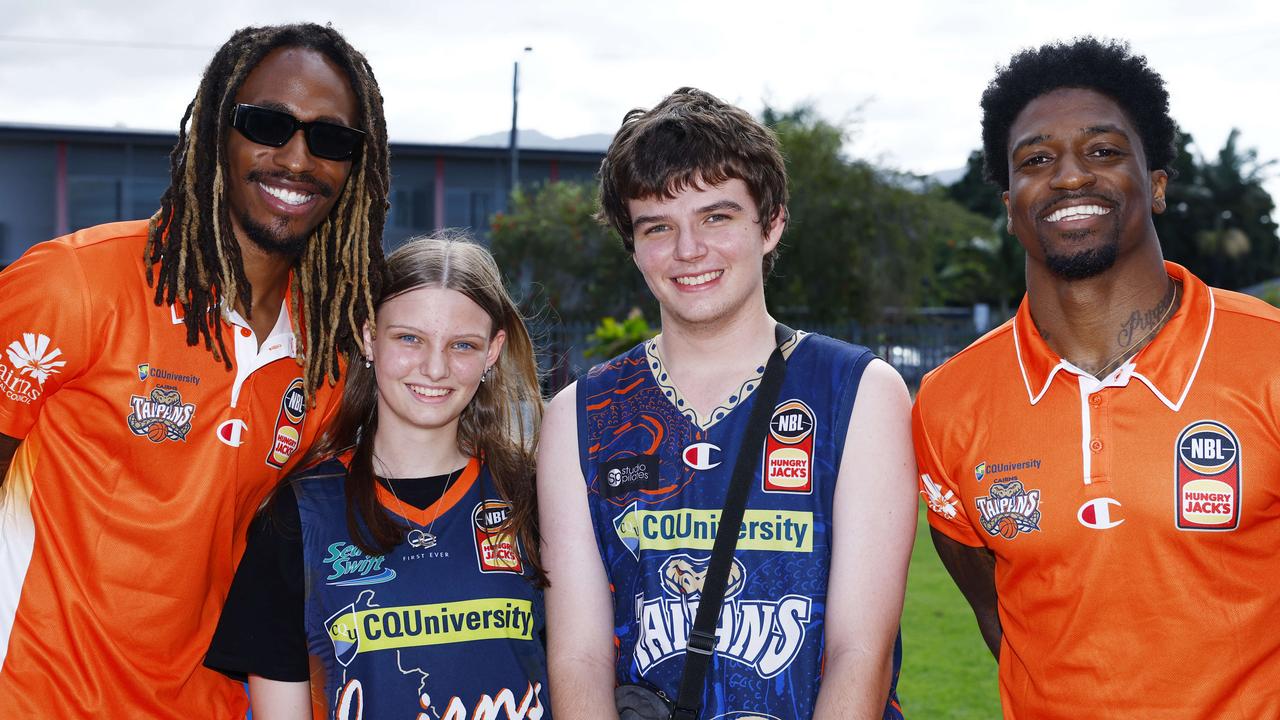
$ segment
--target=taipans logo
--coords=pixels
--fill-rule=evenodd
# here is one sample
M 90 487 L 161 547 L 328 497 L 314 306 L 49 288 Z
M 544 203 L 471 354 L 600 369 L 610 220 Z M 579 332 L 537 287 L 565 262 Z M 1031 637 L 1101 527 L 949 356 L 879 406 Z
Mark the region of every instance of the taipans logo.
M 300 445 L 300 431 L 305 419 L 306 411 L 306 400 L 303 379 L 299 377 L 294 379 L 286 389 L 282 397 L 281 406 L 274 428 L 274 439 L 265 461 L 271 467 L 282 469 Z
M 736 557 L 731 567 L 717 633 L 716 654 L 754 668 L 762 678 L 774 677 L 784 671 L 795 658 L 803 645 L 812 607 L 812 599 L 791 593 L 776 600 L 749 600 L 742 597 L 746 582 L 746 570 Z M 695 618 L 710 558 L 677 553 L 664 561 L 659 570 L 659 582 L 663 595 L 650 599 L 641 594 L 636 596 L 636 608 L 639 633 L 633 651 L 638 671 L 644 673 L 659 662 L 684 655 L 689 631 Z
M 921 494 L 932 511 L 948 519 L 954 519 L 958 513 L 956 507 L 959 501 L 951 490 L 946 489 L 936 482 L 927 473 L 920 475 L 922 487 Z
M 1083 526 L 1100 530 L 1110 529 L 1123 523 L 1124 519 L 1114 515 L 1111 506 L 1121 507 L 1121 503 L 1113 498 L 1103 497 L 1089 500 L 1081 505 L 1077 513 L 1077 519 Z
M 974 471 L 975 478 L 977 482 L 981 482 L 986 474 L 986 463 L 982 462 L 975 466 Z
M 231 447 L 240 447 L 244 442 L 243 437 L 247 429 L 247 423 L 241 419 L 236 418 L 224 421 L 217 426 L 216 433 L 219 441 Z
M 184 441 L 192 426 L 192 419 L 197 406 L 191 403 L 184 403 L 178 390 L 171 386 L 159 386 L 152 389 L 150 396 L 131 396 L 132 413 L 125 418 L 129 429 L 136 435 L 146 437 L 154 443 L 160 443 L 166 440 Z
M 1019 533 L 1038 531 L 1041 514 L 1039 510 L 1040 490 L 1036 489 L 1026 490 L 1020 481 L 1013 481 L 1008 483 L 996 483 L 991 486 L 988 495 L 975 498 L 975 504 L 982 527 L 993 537 L 1015 538 Z
M 698 442 L 690 445 L 685 448 L 682 455 L 685 464 L 695 470 L 707 470 L 715 468 L 721 464 L 719 457 L 721 450 L 718 446 L 705 442 Z
M 513 530 L 511 518 L 512 509 L 510 503 L 498 500 L 484 500 L 475 506 L 472 515 L 477 558 L 480 571 L 485 573 L 500 572 L 523 574 L 520 544 Z
M 814 412 L 802 401 L 792 399 L 777 405 L 771 417 L 764 450 L 762 488 L 765 492 L 808 493 L 812 492 L 812 460 L 816 422 Z
M 396 572 L 389 568 L 383 568 L 384 556 L 368 556 L 355 545 L 341 540 L 328 546 L 327 550 L 328 554 L 322 562 L 333 570 L 326 578 L 326 584 L 332 586 L 358 586 L 383 583 L 396 578 Z
M 1202 420 L 1189 424 L 1179 435 L 1175 446 L 1176 466 L 1175 488 L 1177 507 L 1176 527 L 1183 530 L 1220 531 L 1237 529 L 1240 519 L 1240 502 L 1242 490 L 1242 448 L 1234 432 L 1227 425 L 1211 420 Z

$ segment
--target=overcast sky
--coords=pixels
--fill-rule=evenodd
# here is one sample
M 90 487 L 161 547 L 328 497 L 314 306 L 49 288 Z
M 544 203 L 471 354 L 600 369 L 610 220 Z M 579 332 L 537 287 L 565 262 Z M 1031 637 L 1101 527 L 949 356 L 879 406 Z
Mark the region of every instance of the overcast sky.
M 679 85 L 696 85 L 757 113 L 765 103 L 784 109 L 810 102 L 827 118 L 851 123 L 850 153 L 905 171 L 928 173 L 960 167 L 979 142 L 978 98 L 995 68 L 1019 48 L 1086 33 L 1127 39 L 1169 83 L 1174 118 L 1195 137 L 1200 153 L 1214 155 L 1234 126 L 1263 159 L 1280 158 L 1280 12 L 1274 3 L 1225 0 L 1154 2 L 976 2 L 891 0 L 887 2 L 713 2 L 650 0 L 631 2 L 464 0 L 405 2 L 312 0 L 301 4 L 206 0 L 85 2 L 0 0 L 0 121 L 174 130 L 208 60 L 233 29 L 246 25 L 299 20 L 331 22 L 368 56 L 384 92 L 390 136 L 396 141 L 455 142 L 510 127 L 512 62 L 521 55 L 520 125 L 557 137 L 614 131 L 626 109 L 651 105 Z M 1280 200 L 1280 168 L 1270 169 L 1268 188 Z

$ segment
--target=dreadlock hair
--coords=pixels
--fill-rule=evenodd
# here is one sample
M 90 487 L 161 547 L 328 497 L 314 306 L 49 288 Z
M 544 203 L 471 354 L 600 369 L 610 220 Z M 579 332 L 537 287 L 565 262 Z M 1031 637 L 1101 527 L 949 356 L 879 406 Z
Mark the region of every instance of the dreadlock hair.
M 457 443 L 462 454 L 483 459 L 501 497 L 511 504 L 510 520 L 531 568 L 531 580 L 541 586 L 547 581 L 539 560 L 534 463 L 542 403 L 534 347 L 522 315 L 505 288 L 492 254 L 463 234 L 453 231 L 412 239 L 387 256 L 387 282 L 375 308 L 395 297 L 424 287 L 457 290 L 477 304 L 491 318 L 491 340 L 500 330 L 505 332 L 505 342 L 488 380 L 481 383 L 459 417 Z M 352 450 L 345 486 L 347 524 L 352 541 L 369 556 L 386 554 L 403 539 L 406 527 L 390 516 L 377 499 L 377 478 L 372 457 L 378 425 L 378 389 L 375 368 L 366 368 L 361 355 L 353 354 L 349 359 L 342 403 L 335 417 L 298 467 L 306 467 Z M 369 322 L 376 323 L 376 312 Z
M 1058 88 L 1081 88 L 1095 91 L 1109 97 L 1122 108 L 1138 132 L 1149 170 L 1164 169 L 1171 179 L 1176 175 L 1172 164 L 1177 155 L 1175 143 L 1177 128 L 1169 113 L 1169 98 L 1162 77 L 1149 67 L 1145 57 L 1132 54 L 1126 41 L 1104 40 L 1087 36 L 1068 43 L 1059 42 L 1021 51 L 1012 58 L 1007 66 L 1000 67 L 981 98 L 985 173 L 988 180 L 1007 191 L 1009 187 L 1008 147 L 1010 129 L 1020 113 L 1033 100 Z
M 325 378 L 334 384 L 340 371 L 339 358 L 360 342 L 360 328 L 373 311 L 373 300 L 381 286 L 384 267 L 381 239 L 386 214 L 389 171 L 383 100 L 368 61 L 333 28 L 309 23 L 239 29 L 214 55 L 181 121 L 178 141 L 171 154 L 171 182 L 150 225 L 144 257 L 148 283 L 154 285 L 156 305 L 182 303 L 189 346 L 200 342 L 230 370 L 231 362 L 216 312 L 220 304 L 238 300 L 249 315 L 252 311 L 252 288 L 244 273 L 240 247 L 233 233 L 226 191 L 229 173 L 226 149 L 236 95 L 247 76 L 269 52 L 286 46 L 318 51 L 344 71 L 357 100 L 361 128 L 367 133 L 366 141 L 354 158 L 352 170 L 329 216 L 313 232 L 292 274 L 290 311 L 295 334 L 304 340 L 297 362 L 304 367 L 304 390 L 314 403 L 316 389 Z
M 766 235 L 775 218 L 785 221 L 788 196 L 786 171 L 776 135 L 746 112 L 696 88 L 684 87 L 674 92 L 649 111 L 639 108 L 627 112 L 599 170 L 601 206 L 598 218 L 618 231 L 629 254 L 634 252 L 634 229 L 627 203 L 633 199 L 656 197 L 671 199 L 688 187 L 715 186 L 734 178 L 743 181 L 755 203 L 762 235 Z M 762 260 L 762 275 L 768 278 L 779 252 L 776 247 Z

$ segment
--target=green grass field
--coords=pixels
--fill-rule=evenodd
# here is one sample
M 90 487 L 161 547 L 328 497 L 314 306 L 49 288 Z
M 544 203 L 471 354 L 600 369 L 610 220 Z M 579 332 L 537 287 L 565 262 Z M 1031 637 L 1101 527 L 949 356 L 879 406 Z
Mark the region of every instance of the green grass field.
M 907 720 L 991 720 L 1000 718 L 995 661 L 983 642 L 971 610 L 938 559 L 933 547 L 922 506 L 911 563 L 902 624 L 904 656 L 899 686 L 899 695 Z

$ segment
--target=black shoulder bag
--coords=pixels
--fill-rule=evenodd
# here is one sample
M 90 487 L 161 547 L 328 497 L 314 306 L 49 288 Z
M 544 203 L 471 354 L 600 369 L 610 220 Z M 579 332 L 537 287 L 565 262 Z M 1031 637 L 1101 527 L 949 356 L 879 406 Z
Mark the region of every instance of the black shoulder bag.
M 756 401 L 748 421 L 745 436 L 728 488 L 694 623 L 689 633 L 678 696 L 674 703 L 662 692 L 644 685 L 625 684 L 615 688 L 615 704 L 621 720 L 696 720 L 701 712 L 707 670 L 717 642 L 716 624 L 723 602 L 730 570 L 756 465 L 760 457 L 770 416 L 777 403 L 786 369 L 781 347 L 795 335 L 795 331 L 780 323 L 775 326 L 776 347 L 769 358 L 756 395 Z

